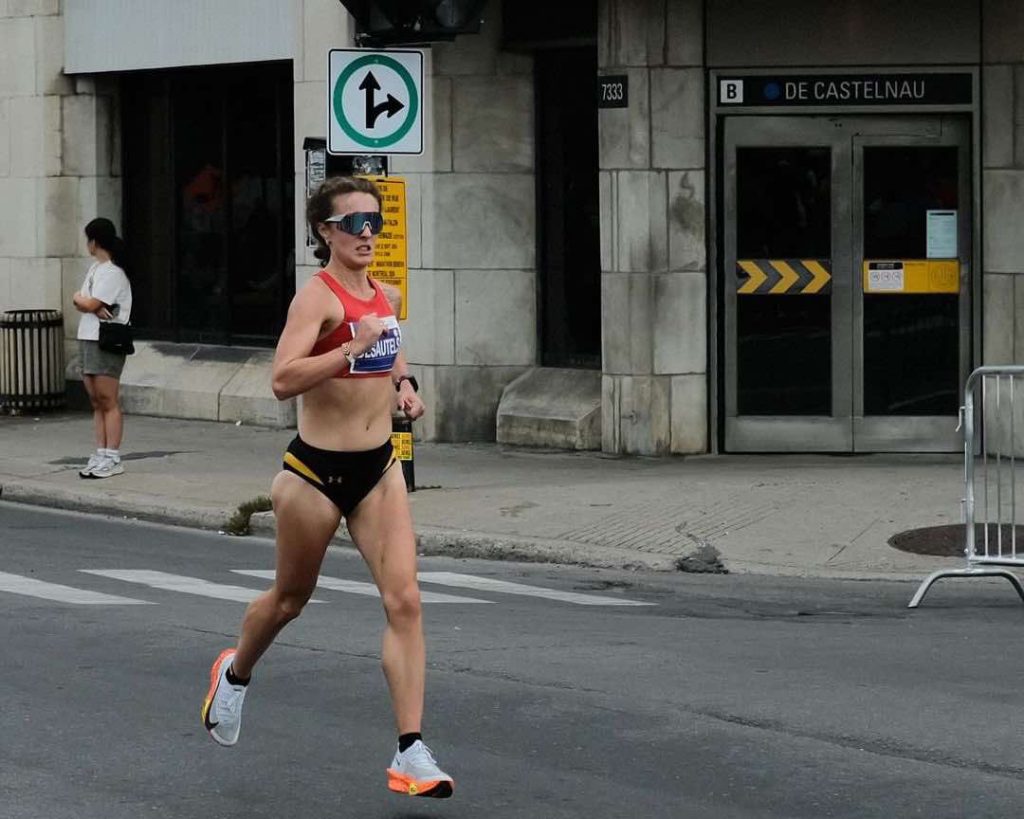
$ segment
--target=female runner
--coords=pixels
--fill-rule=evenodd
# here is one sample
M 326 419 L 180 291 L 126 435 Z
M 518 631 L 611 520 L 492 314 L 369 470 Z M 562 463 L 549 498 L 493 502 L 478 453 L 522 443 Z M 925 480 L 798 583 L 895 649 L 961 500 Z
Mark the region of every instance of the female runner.
M 276 577 L 272 588 L 252 602 L 245 613 L 237 646 L 223 651 L 211 668 L 211 684 L 202 712 L 205 727 L 216 742 L 229 746 L 238 742 L 242 704 L 253 667 L 283 627 L 300 614 L 316 586 L 322 560 L 342 516 L 379 589 L 386 617 L 381 657 L 397 723 L 398 747 L 387 773 L 389 789 L 413 796 L 448 797 L 453 793 L 454 780 L 440 769 L 420 734 L 424 699 L 425 651 L 413 529 L 404 479 L 389 442 L 395 405 L 413 420 L 425 411 L 401 350 L 400 293 L 371 279 L 367 272 L 383 222 L 380 190 L 369 180 L 337 176 L 324 182 L 307 203 L 307 219 L 318 241 L 317 256 L 325 266 L 294 297 L 275 353 L 272 390 L 280 400 L 301 394 L 298 434 L 285 452 L 283 467 L 272 483 L 271 496 L 277 523 Z

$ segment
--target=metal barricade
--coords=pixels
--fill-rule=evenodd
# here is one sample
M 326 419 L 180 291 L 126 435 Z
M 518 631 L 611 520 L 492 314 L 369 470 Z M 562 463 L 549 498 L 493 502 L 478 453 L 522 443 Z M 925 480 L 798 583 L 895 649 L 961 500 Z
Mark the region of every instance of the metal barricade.
M 62 407 L 65 402 L 64 335 L 62 313 L 57 310 L 13 310 L 0 314 L 0 410 L 15 414 Z
M 941 578 L 994 576 L 1007 578 L 1024 601 L 1024 587 L 1017 575 L 1005 567 L 1024 567 L 1024 537 L 1018 544 L 1017 521 L 1017 426 L 1024 435 L 1024 423 L 1016 423 L 1016 394 L 1024 392 L 1024 366 L 983 366 L 972 372 L 966 383 L 960 421 L 964 434 L 964 494 L 961 517 L 964 524 L 966 566 L 961 569 L 945 569 L 934 572 L 921 583 L 909 604 L 909 608 L 916 608 L 932 585 Z M 975 434 L 980 426 L 980 442 Z

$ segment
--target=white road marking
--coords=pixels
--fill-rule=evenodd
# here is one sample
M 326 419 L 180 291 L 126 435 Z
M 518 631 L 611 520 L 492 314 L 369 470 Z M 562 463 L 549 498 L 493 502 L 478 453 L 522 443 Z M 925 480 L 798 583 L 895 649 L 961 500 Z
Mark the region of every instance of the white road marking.
M 42 581 L 0 571 L 0 591 L 78 605 L 150 605 L 146 601 L 100 593 Z
M 375 584 L 326 576 L 320 576 L 318 580 L 318 588 L 380 598 L 379 592 Z M 422 603 L 475 604 L 481 603 L 488 604 L 492 601 L 433 592 L 421 591 L 421 599 Z M 274 576 L 274 570 L 244 570 L 234 569 L 234 573 L 271 580 Z
M 212 582 L 203 579 L 150 570 L 79 570 L 85 573 L 143 585 L 157 589 L 238 602 L 250 602 L 265 590 Z M 324 602 L 313 600 L 309 602 Z
M 420 572 L 418 576 L 421 582 L 451 586 L 505 594 L 537 597 L 580 605 L 597 606 L 651 606 L 656 604 L 598 595 L 590 595 L 562 591 L 482 577 L 448 572 Z

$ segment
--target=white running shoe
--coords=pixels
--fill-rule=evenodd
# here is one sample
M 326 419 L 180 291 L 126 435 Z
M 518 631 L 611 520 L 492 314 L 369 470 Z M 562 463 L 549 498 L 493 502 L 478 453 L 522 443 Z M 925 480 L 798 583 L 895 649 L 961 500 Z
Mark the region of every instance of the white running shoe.
M 246 694 L 247 686 L 230 684 L 226 678 L 226 674 L 236 653 L 236 649 L 225 649 L 217 658 L 211 668 L 210 676 L 211 684 L 202 709 L 202 715 L 204 726 L 214 740 L 222 746 L 233 746 L 237 742 L 240 731 L 242 705 Z
M 90 456 L 86 465 L 79 473 L 80 477 L 85 478 L 91 477 L 91 472 L 104 461 L 104 456 L 102 456 L 98 453 L 92 453 Z
M 420 740 L 416 740 L 412 745 L 403 752 L 396 751 L 392 764 L 388 769 L 388 787 L 393 791 L 411 796 L 446 798 L 452 795 L 454 788 L 453 778 L 439 768 L 430 749 Z
M 106 478 L 121 474 L 125 471 L 120 459 L 116 460 L 112 458 L 107 457 L 91 470 L 88 477 L 96 479 Z

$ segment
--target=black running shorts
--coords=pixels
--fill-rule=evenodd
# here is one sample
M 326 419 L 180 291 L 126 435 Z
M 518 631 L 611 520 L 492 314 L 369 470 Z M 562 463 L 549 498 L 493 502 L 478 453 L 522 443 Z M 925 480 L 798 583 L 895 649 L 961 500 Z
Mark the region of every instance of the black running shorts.
M 363 451 L 341 451 L 320 449 L 309 445 L 296 436 L 289 445 L 283 459 L 283 468 L 298 475 L 317 489 L 336 505 L 345 517 L 349 516 L 378 483 L 382 477 L 396 461 L 390 439 L 376 449 Z

